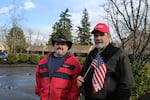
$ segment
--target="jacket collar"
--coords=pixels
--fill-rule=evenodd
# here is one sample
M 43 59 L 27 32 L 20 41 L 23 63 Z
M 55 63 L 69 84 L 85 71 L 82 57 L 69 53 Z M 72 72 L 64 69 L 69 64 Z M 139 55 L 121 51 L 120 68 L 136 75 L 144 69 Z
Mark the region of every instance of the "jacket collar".
M 107 47 L 103 50 L 101 54 L 107 55 L 112 54 L 116 51 L 117 47 L 114 47 L 110 42 Z M 96 48 L 95 50 L 97 54 L 98 50 L 98 49 Z

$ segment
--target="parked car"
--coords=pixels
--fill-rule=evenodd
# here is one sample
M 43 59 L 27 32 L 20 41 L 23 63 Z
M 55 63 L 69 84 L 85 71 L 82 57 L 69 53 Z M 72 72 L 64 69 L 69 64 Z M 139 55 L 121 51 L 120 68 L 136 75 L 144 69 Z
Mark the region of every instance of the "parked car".
M 8 55 L 6 52 L 0 52 L 0 59 L 4 60 L 2 61 L 7 61 Z

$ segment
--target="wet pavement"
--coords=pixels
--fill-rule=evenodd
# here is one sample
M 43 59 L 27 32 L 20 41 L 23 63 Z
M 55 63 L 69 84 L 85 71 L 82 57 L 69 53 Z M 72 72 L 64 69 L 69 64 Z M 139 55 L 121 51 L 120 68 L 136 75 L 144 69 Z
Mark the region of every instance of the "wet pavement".
M 0 67 L 0 100 L 39 100 L 39 97 L 34 94 L 35 78 L 35 67 L 20 67 L 10 68 Z

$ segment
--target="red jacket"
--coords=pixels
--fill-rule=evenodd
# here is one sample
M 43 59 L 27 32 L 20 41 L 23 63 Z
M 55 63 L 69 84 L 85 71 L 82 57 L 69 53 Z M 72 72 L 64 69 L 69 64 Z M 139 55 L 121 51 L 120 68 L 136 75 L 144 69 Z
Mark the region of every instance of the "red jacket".
M 35 93 L 40 96 L 40 100 L 78 100 L 79 95 L 80 91 L 76 84 L 76 79 L 78 75 L 81 71 L 81 65 L 77 59 L 73 54 L 70 54 L 62 66 L 56 69 L 54 74 L 50 80 L 48 69 L 48 57 L 50 54 L 49 55 L 45 57 L 40 61 L 36 67 L 36 80 Z

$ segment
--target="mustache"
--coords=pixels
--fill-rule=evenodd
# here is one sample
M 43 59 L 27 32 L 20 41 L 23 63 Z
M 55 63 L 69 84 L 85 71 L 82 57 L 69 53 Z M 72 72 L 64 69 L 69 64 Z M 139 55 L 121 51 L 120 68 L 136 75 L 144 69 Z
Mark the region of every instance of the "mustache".
M 103 40 L 96 40 L 95 42 L 96 44 L 100 43 L 104 43 Z
M 63 49 L 59 47 L 55 50 L 61 50 Z

